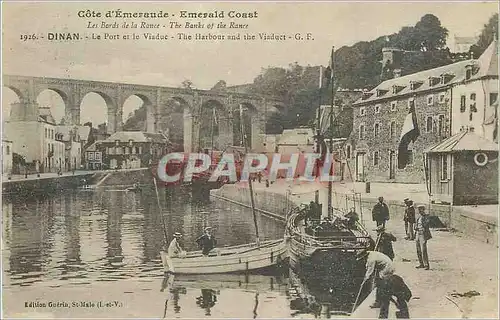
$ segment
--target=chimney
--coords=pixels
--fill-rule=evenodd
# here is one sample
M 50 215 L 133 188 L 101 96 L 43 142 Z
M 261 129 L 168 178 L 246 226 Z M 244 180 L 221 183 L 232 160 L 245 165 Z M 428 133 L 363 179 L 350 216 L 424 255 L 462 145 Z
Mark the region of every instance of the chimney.
M 394 78 L 398 78 L 401 77 L 401 71 L 402 73 L 401 69 L 394 69 L 393 72 Z

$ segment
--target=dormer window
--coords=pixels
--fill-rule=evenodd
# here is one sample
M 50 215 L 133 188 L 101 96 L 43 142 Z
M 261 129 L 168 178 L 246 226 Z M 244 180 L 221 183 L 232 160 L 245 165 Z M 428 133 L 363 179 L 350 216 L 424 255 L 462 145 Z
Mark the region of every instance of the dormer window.
M 439 83 L 440 82 L 440 78 L 434 77 L 429 77 L 429 86 L 431 87 Z
M 410 90 L 415 90 L 422 85 L 422 82 L 420 81 L 410 81 Z
M 473 67 L 473 65 L 469 64 L 471 65 L 466 65 L 466 72 L 465 79 L 468 80 L 472 77 Z
M 132 146 L 133 144 L 133 140 L 131 139 L 129 139 L 129 146 Z
M 399 93 L 404 87 L 405 86 L 393 85 L 392 88 L 392 93 L 395 94 Z
M 376 92 L 377 97 L 379 97 L 383 95 L 389 91 L 387 90 L 377 89 Z
M 120 141 L 119 140 L 115 140 L 115 146 L 118 146 Z

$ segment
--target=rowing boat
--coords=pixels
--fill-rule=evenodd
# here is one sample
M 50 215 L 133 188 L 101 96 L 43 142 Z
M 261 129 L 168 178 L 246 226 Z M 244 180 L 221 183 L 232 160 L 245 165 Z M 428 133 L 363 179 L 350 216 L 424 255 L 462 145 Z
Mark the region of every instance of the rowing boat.
M 207 274 L 230 273 L 247 272 L 267 268 L 272 266 L 278 264 L 286 258 L 287 250 L 284 240 L 270 240 L 261 242 L 259 246 L 255 243 L 241 245 L 229 247 L 220 248 L 218 252 L 204 257 L 201 251 L 197 251 L 187 252 L 185 256 L 181 258 L 172 258 L 171 260 L 174 268 L 175 274 Z M 161 250 L 161 257 L 165 272 L 170 272 L 167 261 L 168 257 L 167 252 Z

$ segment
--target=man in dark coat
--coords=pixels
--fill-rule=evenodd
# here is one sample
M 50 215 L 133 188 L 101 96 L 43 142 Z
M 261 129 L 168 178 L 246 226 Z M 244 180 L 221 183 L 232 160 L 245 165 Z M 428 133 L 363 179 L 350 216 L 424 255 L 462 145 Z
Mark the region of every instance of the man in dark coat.
M 404 201 L 406 206 L 405 209 L 404 215 L 405 231 L 406 236 L 405 239 L 415 240 L 414 239 L 414 225 L 416 220 L 415 219 L 415 209 L 413 205 L 413 201 L 407 198 Z
M 205 227 L 205 233 L 197 239 L 196 238 L 196 242 L 199 246 L 202 251 L 203 255 L 208 256 L 209 252 L 216 247 L 217 243 L 217 242 L 215 238 L 211 233 L 212 229 L 211 227 L 207 227 L 206 229 Z
M 375 204 L 372 210 L 372 217 L 373 221 L 376 221 L 377 225 L 378 226 L 383 225 L 385 228 L 385 224 L 388 219 L 389 221 L 389 210 L 387 204 L 384 203 L 384 198 L 379 196 L 378 200 L 380 201 L 376 204 Z
M 418 205 L 418 211 L 419 215 L 416 221 L 415 228 L 415 234 L 417 254 L 419 262 L 419 265 L 415 268 L 425 268 L 426 271 L 430 269 L 428 256 L 427 249 L 427 241 L 431 239 L 432 237 L 429 227 L 430 225 L 430 221 L 429 217 L 425 211 L 425 205 Z
M 392 242 L 396 241 L 396 237 L 392 234 L 387 232 L 385 232 L 385 228 L 381 225 L 377 227 L 378 236 L 377 236 L 375 252 L 376 251 L 383 253 L 388 256 L 391 260 L 394 260 L 395 254 L 394 254 Z
M 397 318 L 402 318 L 409 319 L 410 317 L 407 303 L 410 299 L 412 297 L 412 293 L 404 281 L 400 276 L 393 274 L 386 279 L 386 281 L 382 282 L 379 288 L 380 309 L 379 314 L 379 318 L 383 319 L 387 319 L 389 310 L 390 300 L 394 301 L 399 311 L 395 313 Z M 392 300 L 392 296 L 397 299 L 396 301 Z

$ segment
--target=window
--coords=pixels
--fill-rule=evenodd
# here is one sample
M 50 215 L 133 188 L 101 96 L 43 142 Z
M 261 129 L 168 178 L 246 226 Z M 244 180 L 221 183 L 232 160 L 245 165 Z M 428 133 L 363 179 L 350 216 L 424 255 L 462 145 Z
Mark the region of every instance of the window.
M 381 106 L 378 104 L 379 105 L 375 105 L 375 112 L 376 114 L 380 113 Z
M 118 146 L 119 144 L 119 140 L 115 140 L 115 146 Z
M 445 103 L 445 93 L 440 93 L 438 97 L 438 103 L 443 104 L 441 103 Z
M 94 160 L 94 152 L 88 152 L 88 160 Z
M 469 66 L 466 70 L 466 80 L 469 80 L 471 78 L 472 74 L 472 68 L 470 67 Z
M 131 139 L 129 139 L 129 145 L 132 146 L 133 144 L 133 140 Z
M 133 153 L 138 153 L 136 154 L 140 153 L 140 151 L 139 147 L 135 147 L 134 150 L 135 148 L 135 152 Z
M 440 156 L 441 158 L 441 168 L 440 173 L 441 177 L 441 181 L 448 181 L 450 178 L 451 160 L 451 156 L 446 154 L 444 154 Z
M 497 92 L 493 92 L 489 94 L 489 103 L 491 107 L 497 100 L 498 98 L 498 94 Z
M 136 147 L 131 147 L 131 152 L 132 154 L 136 154 Z
M 120 155 L 118 154 L 122 154 L 122 148 L 120 147 L 115 147 L 115 154 Z
M 124 147 L 124 154 L 129 154 L 129 148 L 128 147 Z
M 360 116 L 364 116 L 365 114 L 365 109 L 366 108 L 362 107 L 360 109 Z
M 10 146 L 6 146 L 6 155 L 10 155 Z
M 473 112 L 477 112 L 476 103 L 476 95 L 475 93 L 471 93 L 470 96 L 471 103 L 470 106 L 470 111 Z
M 398 102 L 395 101 L 391 102 L 391 111 L 396 111 L 397 103 Z
M 391 138 L 395 137 L 395 127 L 396 125 L 395 121 L 391 121 L 390 126 L 390 136 Z
M 95 152 L 95 160 L 101 160 L 101 152 Z
M 438 134 L 439 136 L 444 135 L 444 130 L 445 120 L 444 115 L 439 115 L 438 120 Z
M 429 105 L 429 106 L 434 104 L 434 100 L 433 97 L 434 99 L 433 95 L 428 95 L 427 98 L 427 105 Z
M 378 166 L 379 164 L 379 152 L 377 151 L 376 150 L 373 154 L 373 164 L 374 166 Z
M 365 127 L 362 123 L 359 127 L 359 139 L 364 139 L 365 135 Z
M 408 101 L 408 108 L 411 109 L 415 107 L 415 100 L 414 98 L 410 98 Z
M 428 116 L 426 119 L 426 132 L 428 133 L 432 132 L 433 123 L 433 119 L 432 116 Z
M 374 126 L 374 137 L 378 137 L 379 135 L 380 128 L 380 124 L 379 123 L 375 123 Z
M 461 95 L 460 100 L 460 112 L 463 113 L 466 111 L 466 97 L 465 95 Z
M 45 128 L 45 138 L 48 138 L 48 130 L 49 129 Z
M 350 159 L 351 157 L 351 145 L 347 145 L 346 148 L 346 159 Z

